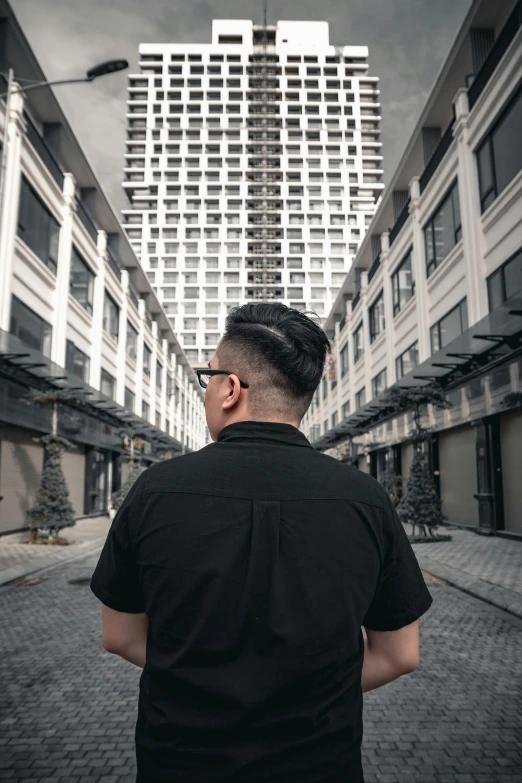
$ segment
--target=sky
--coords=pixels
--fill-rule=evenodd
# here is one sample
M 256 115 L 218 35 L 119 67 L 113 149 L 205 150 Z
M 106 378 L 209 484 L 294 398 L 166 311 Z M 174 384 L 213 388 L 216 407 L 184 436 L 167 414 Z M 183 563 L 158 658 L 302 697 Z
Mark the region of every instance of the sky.
M 178 43 L 210 43 L 212 19 L 249 19 L 258 24 L 262 23 L 262 0 L 88 0 L 11 0 L 11 5 L 48 80 L 82 76 L 89 67 L 107 59 L 123 57 L 131 63 L 129 71 L 101 78 L 92 83 L 55 87 L 55 93 L 97 176 L 118 213 L 124 206 L 125 199 L 121 186 L 124 156 L 127 73 L 137 73 L 139 43 L 173 42 Z M 371 75 L 380 77 L 384 181 L 389 182 L 472 0 L 308 0 L 268 0 L 268 24 L 283 20 L 329 21 L 331 45 L 368 45 Z

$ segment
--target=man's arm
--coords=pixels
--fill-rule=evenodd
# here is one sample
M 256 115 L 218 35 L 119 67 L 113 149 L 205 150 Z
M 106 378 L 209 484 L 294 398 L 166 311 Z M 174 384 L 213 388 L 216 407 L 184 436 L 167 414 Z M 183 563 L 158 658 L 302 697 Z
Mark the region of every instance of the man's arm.
M 146 644 L 149 621 L 146 613 L 125 613 L 114 610 L 102 603 L 102 643 L 105 650 L 121 657 L 139 667 L 144 668 L 146 660 Z
M 419 665 L 419 622 L 415 622 L 397 631 L 389 632 L 378 632 L 365 629 L 366 636 L 362 674 L 362 693 L 381 687 L 403 675 L 415 671 Z

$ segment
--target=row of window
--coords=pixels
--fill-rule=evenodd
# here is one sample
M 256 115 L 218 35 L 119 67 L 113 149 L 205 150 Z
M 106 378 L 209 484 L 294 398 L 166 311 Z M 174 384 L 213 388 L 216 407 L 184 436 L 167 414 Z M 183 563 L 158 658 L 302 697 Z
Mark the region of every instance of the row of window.
M 326 79 L 324 87 L 320 87 L 319 79 L 308 80 L 291 78 L 291 73 L 281 79 L 276 76 L 267 75 L 261 78 L 256 74 L 248 74 L 248 86 L 244 78 L 208 78 L 208 84 L 210 88 L 225 88 L 231 90 L 245 86 L 251 88 L 263 88 L 280 91 L 284 87 L 304 89 L 345 90 L 350 91 L 348 100 L 353 100 L 357 85 L 357 81 L 352 85 L 352 80 Z M 158 78 L 153 81 L 155 90 L 153 98 L 157 101 L 165 99 L 165 91 L 170 101 L 172 88 L 189 89 L 200 88 L 204 85 L 202 78 L 170 78 L 167 83 L 162 78 Z M 128 101 L 147 101 L 152 94 L 152 89 L 148 83 L 128 85 L 129 96 Z M 373 93 L 375 88 L 360 82 L 359 86 L 361 90 L 361 102 L 367 102 L 367 98 L 373 98 L 374 96 L 364 95 L 364 91 Z M 247 92 L 251 95 L 258 95 L 255 93 Z
M 343 62 L 346 64 L 366 64 L 366 57 L 350 57 L 346 56 L 342 60 L 340 55 L 321 55 L 321 62 L 328 64 L 337 64 Z M 243 55 L 246 62 L 257 64 L 262 64 L 265 68 L 265 63 L 272 65 L 280 62 L 280 55 L 269 54 L 269 56 L 259 55 L 249 55 L 247 61 L 247 56 Z M 203 62 L 203 55 L 199 54 L 172 53 L 170 57 L 170 62 Z M 305 63 L 319 63 L 319 55 L 287 55 L 285 62 L 294 64 L 303 62 Z M 164 62 L 163 53 L 153 53 L 151 54 L 140 54 L 139 58 L 140 62 L 160 63 Z M 210 63 L 225 62 L 225 54 L 209 54 L 208 55 Z M 226 62 L 241 62 L 241 54 L 226 54 Z M 233 43 L 242 43 L 242 35 L 232 36 L 230 37 L 239 39 Z M 226 36 L 220 36 L 220 44 L 226 43 L 221 39 Z M 207 53 L 204 54 L 206 59 Z
M 218 90 L 209 90 L 205 91 L 189 90 L 188 96 L 182 94 L 182 90 L 176 91 L 172 90 L 167 92 L 157 91 L 154 97 L 154 106 L 165 101 L 179 102 L 184 101 L 204 101 L 209 102 L 218 101 L 243 102 L 256 103 L 260 100 L 258 93 L 229 90 L 227 94 Z M 354 103 L 354 92 L 346 92 L 340 97 L 340 92 L 308 92 L 301 97 L 300 92 L 279 92 L 273 93 L 269 92 L 267 99 L 271 102 L 285 101 L 301 102 Z M 134 113 L 147 112 L 147 106 L 148 98 L 147 94 L 133 94 L 128 101 L 128 113 Z M 298 81 L 287 85 L 302 88 L 302 83 Z M 223 87 L 222 82 L 214 86 Z M 305 82 L 306 87 L 312 86 Z M 183 83 L 178 86 L 183 87 Z
M 192 75 L 218 75 L 226 73 L 232 76 L 242 75 L 245 74 L 249 76 L 263 75 L 253 73 L 251 68 L 240 65 L 228 65 L 228 69 L 220 65 L 167 65 L 166 63 L 165 68 L 169 75 L 181 74 L 186 73 Z M 363 71 L 356 71 L 352 68 L 324 67 L 322 68 L 314 66 L 302 66 L 294 65 L 285 67 L 284 71 L 284 75 L 289 76 L 297 76 L 301 73 L 307 76 L 327 77 L 358 76 L 365 77 Z M 156 70 L 143 67 L 142 68 L 142 75 L 154 74 L 158 75 L 162 72 L 157 65 Z M 129 86 L 133 87 L 141 86 L 135 79 Z M 273 78 L 277 74 L 266 74 L 266 78 Z
M 283 118 L 275 116 L 257 119 L 254 115 L 243 118 L 229 117 L 227 123 L 228 129 L 242 129 L 251 133 L 258 129 L 266 128 L 270 131 L 287 132 L 290 137 L 301 128 L 301 122 L 299 117 L 291 117 Z M 161 129 L 167 129 L 169 139 L 179 138 L 178 132 L 171 129 L 181 129 L 181 118 L 156 116 L 154 120 L 154 129 L 148 124 L 151 120 L 147 118 L 128 118 L 127 140 L 143 141 L 146 137 L 145 131 L 149 131 L 152 140 L 159 140 Z M 205 117 L 205 125 L 202 118 L 188 117 L 188 123 L 187 138 L 200 138 L 196 135 L 197 129 L 225 129 L 221 124 L 221 117 Z M 307 122 L 308 131 L 333 133 L 340 132 L 341 120 L 333 118 L 325 118 L 315 119 L 308 117 Z M 362 136 L 367 135 L 367 141 L 376 141 L 375 134 L 379 135 L 378 122 L 373 119 L 365 119 L 361 112 L 361 118 L 360 128 Z M 355 119 L 348 118 L 342 126 L 352 130 L 356 127 Z M 372 135 L 364 133 L 369 130 Z
M 209 141 L 225 139 L 230 140 L 239 140 L 248 132 L 247 139 L 249 143 L 264 142 L 259 137 L 261 132 L 251 128 L 232 129 L 219 128 L 219 120 L 213 121 L 218 127 L 214 128 L 214 124 L 210 127 L 202 130 L 198 129 L 181 129 L 168 131 L 168 140 L 173 141 L 185 139 L 190 140 L 201 140 L 202 132 L 206 133 L 206 137 Z M 353 130 L 331 130 L 322 128 L 315 130 L 292 130 L 286 129 L 269 130 L 266 142 L 279 144 L 283 141 L 290 140 L 321 141 L 321 140 L 338 141 L 346 140 L 350 140 L 353 136 Z M 146 148 L 144 144 L 137 145 L 127 141 L 130 147 L 136 147 L 137 152 Z M 163 146 L 159 144 L 154 146 L 154 152 L 162 152 Z M 155 123 L 160 123 L 158 127 L 163 127 L 163 118 L 155 118 Z M 175 128 L 179 127 L 180 119 L 175 121 Z M 169 120 L 168 123 L 171 128 L 175 120 Z M 173 145 L 166 144 L 166 149 Z M 372 136 L 372 141 L 376 143 Z
M 41 352 L 44 356 L 49 357 L 51 352 L 52 326 L 39 316 L 13 294 L 12 299 L 10 333 L 16 336 L 27 345 Z M 89 383 L 90 363 L 90 357 L 79 349 L 72 340 L 66 339 L 66 370 L 86 383 Z M 138 333 L 131 324 L 127 321 L 127 336 L 126 355 L 136 361 L 138 339 Z M 100 391 L 107 396 L 114 399 L 116 388 L 116 379 L 102 367 Z M 106 298 L 108 306 L 104 313 L 104 329 L 108 318 L 107 327 L 112 323 L 114 331 L 113 335 L 117 340 L 117 307 L 110 298 Z M 144 343 L 143 370 L 145 375 L 150 375 L 152 351 Z M 161 393 L 163 365 L 157 360 L 156 369 L 156 387 Z M 167 374 L 167 391 L 169 395 L 172 388 L 171 377 Z
M 260 147 L 240 144 L 228 144 L 226 150 L 224 144 L 214 144 L 207 143 L 204 151 L 207 156 L 222 153 L 255 155 L 264 153 L 268 156 L 281 155 L 284 151 L 288 154 L 301 154 L 302 144 L 288 144 L 284 146 L 280 144 Z M 324 154 L 325 150 L 327 155 L 341 155 L 341 145 L 324 145 L 308 144 L 307 150 L 309 154 Z M 154 144 L 154 154 L 180 154 L 180 144 Z M 126 160 L 130 164 L 137 164 L 139 168 L 159 163 L 159 159 L 151 157 L 148 162 L 144 159 L 130 158 Z M 188 143 L 186 154 L 203 154 L 203 145 Z M 145 154 L 145 145 L 141 147 L 134 147 L 129 150 L 129 155 Z M 356 155 L 357 147 L 348 145 L 348 155 Z M 303 163 L 302 159 L 298 162 Z M 348 163 L 353 161 L 345 161 Z
M 198 103 L 170 103 L 164 107 L 162 103 L 152 104 L 152 114 L 190 115 L 235 114 L 251 115 L 255 114 L 283 116 L 282 106 L 278 103 L 272 102 L 266 105 L 252 103 L 208 103 L 204 104 Z M 288 102 L 286 107 L 288 115 L 317 115 L 321 114 L 319 105 L 302 104 L 298 103 L 294 105 Z M 326 114 L 334 116 L 350 116 L 354 113 L 351 105 L 341 105 L 337 102 L 326 106 Z M 145 104 L 141 105 L 129 104 L 127 113 L 139 115 L 147 114 L 148 108 Z M 379 109 L 361 109 L 360 116 L 379 116 Z M 136 124 L 130 127 L 141 127 Z

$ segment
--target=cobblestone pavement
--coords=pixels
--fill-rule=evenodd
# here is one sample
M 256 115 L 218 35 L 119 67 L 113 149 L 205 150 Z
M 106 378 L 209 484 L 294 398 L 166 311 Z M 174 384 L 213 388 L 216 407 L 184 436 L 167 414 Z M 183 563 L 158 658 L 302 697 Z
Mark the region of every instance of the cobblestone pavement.
M 40 583 L 0 588 L 0 614 L 3 620 L 0 654 L 0 781 L 43 783 L 135 783 L 134 736 L 139 669 L 102 649 L 100 638 L 100 605 L 87 585 L 71 585 L 68 580 L 85 577 L 89 579 L 97 560 L 98 552 L 38 574 L 47 578 Z M 363 764 L 367 783 L 520 783 L 522 763 L 522 621 L 439 581 L 427 580 L 435 603 L 421 621 L 421 664 L 418 670 L 364 696 Z

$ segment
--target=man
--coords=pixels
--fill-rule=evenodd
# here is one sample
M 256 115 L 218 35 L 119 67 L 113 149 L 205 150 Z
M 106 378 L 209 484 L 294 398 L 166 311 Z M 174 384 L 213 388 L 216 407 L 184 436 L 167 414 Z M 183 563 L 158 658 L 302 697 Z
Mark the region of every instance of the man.
M 363 694 L 419 667 L 419 618 L 431 607 L 432 599 L 403 528 L 385 491 L 372 477 L 315 450 L 298 427 L 322 378 L 330 342 L 322 329 L 304 313 L 279 304 L 255 303 L 233 309 L 208 370 L 198 370 L 212 443 L 198 451 L 155 465 L 143 473 L 130 491 L 113 522 L 90 586 L 102 603 L 103 646 L 141 668 L 136 736 L 138 783 L 261 783 L 364 783 L 361 758 Z

